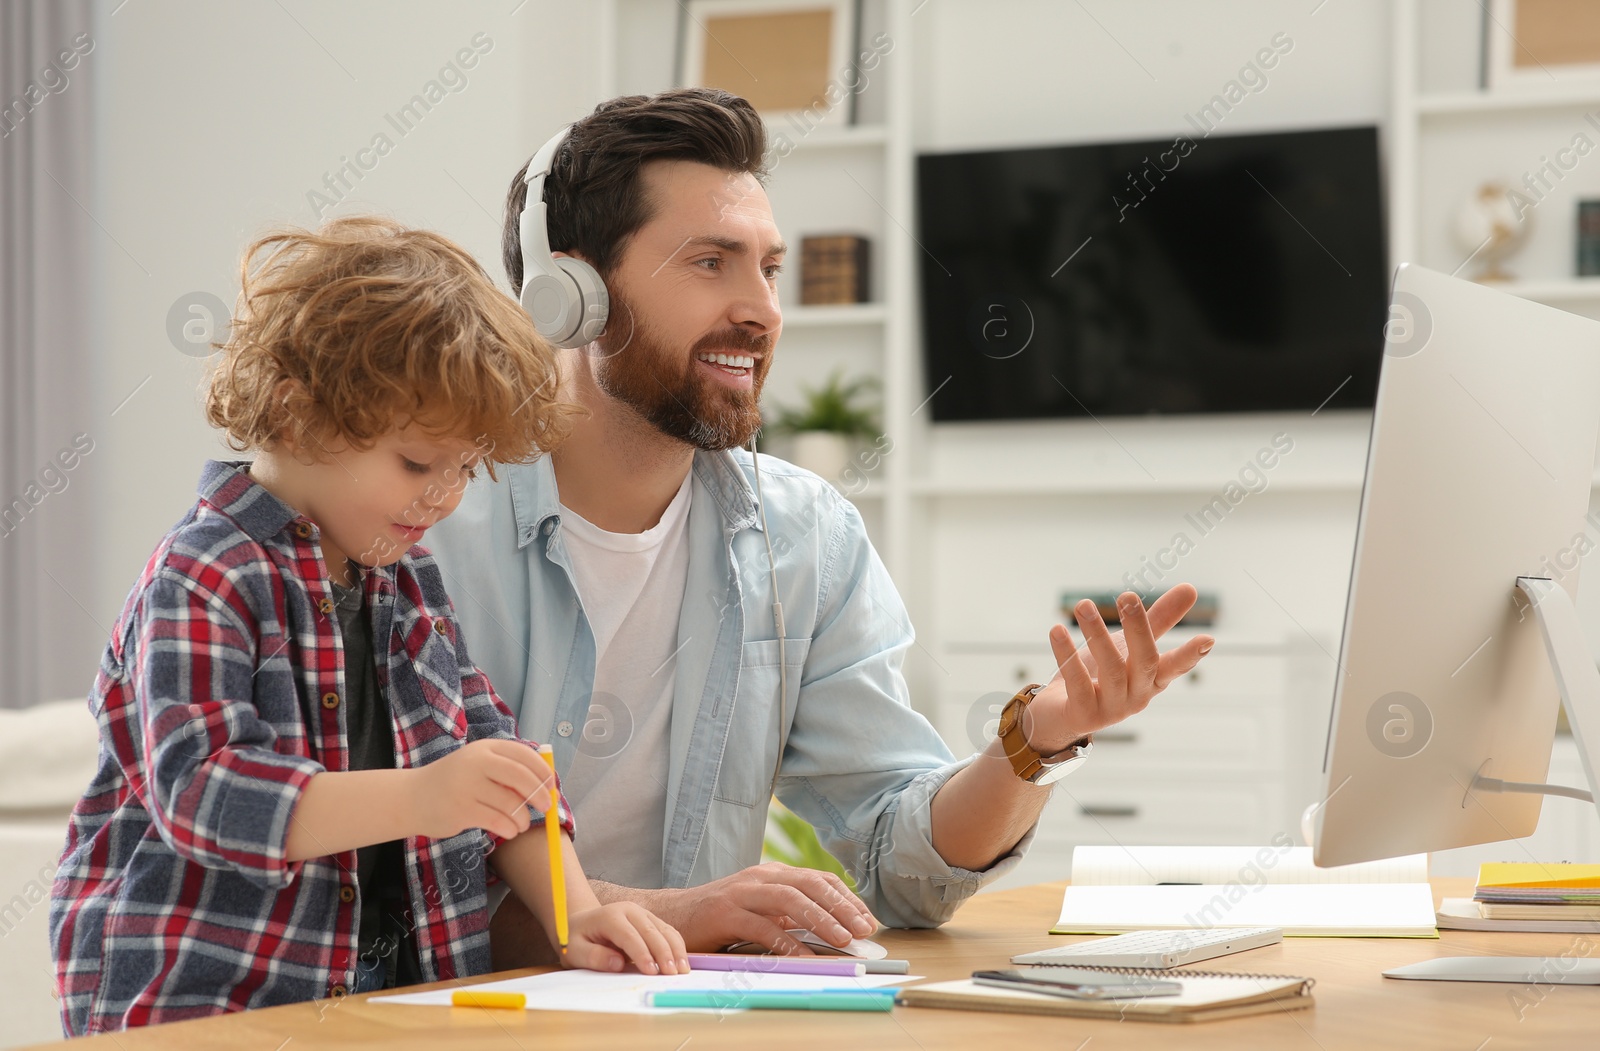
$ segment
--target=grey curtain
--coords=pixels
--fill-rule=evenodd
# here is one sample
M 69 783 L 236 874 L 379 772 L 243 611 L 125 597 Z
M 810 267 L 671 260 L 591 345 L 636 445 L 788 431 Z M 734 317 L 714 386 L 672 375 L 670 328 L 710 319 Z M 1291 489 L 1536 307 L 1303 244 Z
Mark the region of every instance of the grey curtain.
M 47 699 L 87 695 L 110 626 L 95 623 L 96 449 L 105 420 L 96 418 L 90 330 L 97 312 L 92 180 L 93 80 L 104 56 L 95 53 L 93 21 L 88 0 L 0 0 L 0 707 L 25 707 Z

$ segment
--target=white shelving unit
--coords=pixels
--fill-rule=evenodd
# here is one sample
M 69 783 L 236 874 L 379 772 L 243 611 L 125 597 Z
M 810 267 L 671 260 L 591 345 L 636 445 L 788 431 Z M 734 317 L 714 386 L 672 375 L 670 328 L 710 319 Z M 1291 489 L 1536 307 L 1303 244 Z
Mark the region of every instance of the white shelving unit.
M 881 325 L 887 320 L 888 311 L 885 303 L 866 303 L 851 305 L 823 306 L 789 306 L 784 308 L 783 315 L 784 331 L 791 332 L 800 328 L 849 326 L 854 325 Z
M 1434 0 L 1398 0 L 1394 7 L 1392 103 L 1388 140 L 1391 255 L 1395 262 L 1409 260 L 1448 273 L 1471 270 L 1465 252 L 1450 242 L 1448 232 L 1452 212 L 1481 183 L 1494 178 L 1513 186 L 1581 132 L 1600 148 L 1600 131 L 1584 115 L 1600 109 L 1600 84 L 1561 83 L 1553 72 L 1550 84 L 1505 91 L 1482 89 L 1475 82 L 1476 68 L 1428 50 L 1440 46 L 1454 47 L 1482 33 L 1482 11 L 1476 5 L 1447 5 Z M 1600 160 L 1585 160 L 1534 199 L 1530 242 L 1507 264 L 1520 279 L 1502 287 L 1508 292 L 1591 316 L 1600 316 L 1600 278 L 1575 278 L 1575 198 L 1600 196 Z M 1503 32 L 1491 23 L 1488 32 Z
M 904 232 L 914 224 L 911 208 L 912 149 L 910 121 L 912 43 L 909 19 L 916 4 L 898 0 L 864 0 L 859 34 L 864 43 L 882 31 L 894 42 L 856 98 L 856 124 L 807 127 L 783 116 L 769 120 L 769 143 L 787 143 L 775 156 L 767 188 L 777 222 L 792 247 L 786 274 L 780 277 L 780 296 L 785 304 L 781 367 L 769 377 L 763 400 L 769 406 L 795 403 L 801 386 L 815 384 L 837 368 L 848 376 L 871 375 L 881 383 L 885 434 L 895 436 L 896 448 L 851 493 L 884 560 L 898 581 L 913 572 L 908 552 L 912 511 L 904 423 L 921 398 L 910 329 L 913 320 L 912 265 Z M 682 12 L 674 0 L 605 0 L 602 26 L 601 87 L 606 95 L 656 92 L 672 86 L 674 41 Z M 871 241 L 870 303 L 841 306 L 799 306 L 800 238 L 829 233 L 862 233 Z
M 1427 50 L 1435 41 L 1470 37 L 1460 19 L 1482 19 L 1475 5 L 1447 5 L 1434 0 L 1398 0 L 1394 8 L 1392 112 L 1388 143 L 1391 253 L 1394 261 L 1411 260 L 1449 274 L 1465 262 L 1440 231 L 1448 211 L 1485 179 L 1497 178 L 1515 186 L 1521 173 L 1540 167 L 1545 158 L 1583 132 L 1597 147 L 1596 158 L 1576 165 L 1532 209 L 1534 225 L 1527 246 L 1507 264 L 1520 278 L 1502 288 L 1513 294 L 1592 317 L 1600 317 L 1600 277 L 1575 277 L 1575 198 L 1600 196 L 1600 131 L 1583 118 L 1600 107 L 1600 84 L 1552 84 L 1515 91 L 1483 89 L 1465 81 L 1470 69 Z M 1591 861 L 1600 842 L 1600 821 L 1593 806 L 1562 799 L 1546 799 L 1537 833 L 1529 839 L 1442 852 L 1433 857 L 1436 875 L 1475 876 L 1478 862 L 1495 860 Z M 1557 738 L 1550 773 L 1551 783 L 1581 785 L 1584 777 L 1570 737 Z M 1593 567 L 1581 571 L 1593 589 Z

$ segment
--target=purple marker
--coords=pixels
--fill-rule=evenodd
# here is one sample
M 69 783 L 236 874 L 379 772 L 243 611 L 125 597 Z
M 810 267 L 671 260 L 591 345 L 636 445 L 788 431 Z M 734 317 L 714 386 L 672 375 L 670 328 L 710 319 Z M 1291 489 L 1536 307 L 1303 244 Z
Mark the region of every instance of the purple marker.
M 866 973 L 865 963 L 852 959 L 822 959 L 794 957 L 716 954 L 692 954 L 688 955 L 691 970 L 754 972 L 851 977 L 859 977 Z

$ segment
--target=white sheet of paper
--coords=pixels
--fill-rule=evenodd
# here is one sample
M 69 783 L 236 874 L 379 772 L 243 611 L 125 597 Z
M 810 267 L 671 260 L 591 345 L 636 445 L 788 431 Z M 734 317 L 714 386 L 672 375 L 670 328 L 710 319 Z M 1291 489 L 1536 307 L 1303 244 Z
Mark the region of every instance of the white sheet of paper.
M 619 974 L 580 970 L 570 970 L 438 990 L 373 997 L 371 1002 L 416 1005 L 450 1006 L 452 994 L 458 990 L 521 993 L 527 997 L 527 1009 L 608 1013 L 646 1014 L 688 1009 L 650 1007 L 645 1001 L 646 993 L 673 991 L 701 991 L 734 992 L 795 990 L 802 991 L 849 988 L 879 988 L 920 980 L 918 975 L 869 975 L 858 977 L 843 977 L 746 972 L 698 971 L 677 975 L 648 976 L 632 972 Z M 702 1009 L 714 1013 L 722 1009 Z
M 1074 848 L 1070 879 L 1076 885 L 1153 885 L 1163 883 L 1227 884 L 1231 882 L 1281 884 L 1427 883 L 1427 854 L 1321 869 L 1313 863 L 1310 847 L 1249 846 L 1082 846 Z
M 1074 886 L 1067 887 L 1055 932 L 1113 934 L 1141 930 L 1259 926 L 1283 928 L 1285 936 L 1437 937 L 1431 889 L 1427 883 L 1350 883 L 1313 885 L 1270 885 Z

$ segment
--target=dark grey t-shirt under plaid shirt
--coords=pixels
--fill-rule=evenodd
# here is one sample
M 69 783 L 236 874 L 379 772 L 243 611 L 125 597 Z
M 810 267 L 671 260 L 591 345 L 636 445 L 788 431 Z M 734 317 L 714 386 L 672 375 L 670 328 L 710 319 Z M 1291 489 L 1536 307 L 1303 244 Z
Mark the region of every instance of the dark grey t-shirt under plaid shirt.
M 344 645 L 344 668 L 347 698 L 346 724 L 350 770 L 392 769 L 395 764 L 393 729 L 388 701 L 377 687 L 372 655 L 371 626 L 362 590 L 360 568 L 351 560 L 347 564 L 355 584 L 347 589 L 329 576 Z M 403 930 L 396 930 L 383 917 L 404 912 L 405 880 L 402 841 L 396 840 L 357 849 L 357 892 L 360 898 L 358 956 L 363 960 L 390 957 L 387 985 L 394 985 L 397 971 L 392 953 L 398 939 L 406 942 L 405 953 L 412 951 Z

